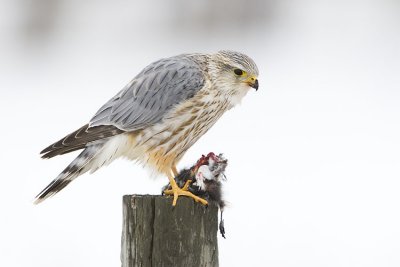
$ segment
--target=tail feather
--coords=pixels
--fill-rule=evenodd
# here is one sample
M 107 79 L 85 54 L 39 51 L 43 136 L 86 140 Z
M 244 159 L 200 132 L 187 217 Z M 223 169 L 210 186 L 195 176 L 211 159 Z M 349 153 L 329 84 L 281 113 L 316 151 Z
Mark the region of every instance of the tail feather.
M 92 166 L 92 162 L 95 157 L 101 152 L 105 142 L 99 142 L 101 143 L 91 145 L 85 148 L 52 182 L 37 195 L 35 199 L 34 204 L 38 204 L 48 198 L 54 195 L 63 189 L 71 182 L 76 178 L 82 174 L 90 170 Z

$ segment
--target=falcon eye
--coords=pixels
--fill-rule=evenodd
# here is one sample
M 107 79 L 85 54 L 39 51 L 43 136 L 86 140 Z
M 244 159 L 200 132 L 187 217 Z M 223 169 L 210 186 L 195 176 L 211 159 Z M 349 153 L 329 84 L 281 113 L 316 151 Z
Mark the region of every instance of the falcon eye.
M 239 76 L 241 76 L 245 73 L 240 69 L 234 69 L 234 73 Z

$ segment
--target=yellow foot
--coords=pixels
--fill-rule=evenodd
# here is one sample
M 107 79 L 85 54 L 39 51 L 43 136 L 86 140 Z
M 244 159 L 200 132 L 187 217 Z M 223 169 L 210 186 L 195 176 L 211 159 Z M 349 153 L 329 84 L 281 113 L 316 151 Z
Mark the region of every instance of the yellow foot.
M 188 191 L 189 186 L 191 182 L 191 180 L 188 180 L 182 188 L 180 188 L 175 184 L 176 185 L 171 185 L 172 187 L 172 189 L 165 190 L 164 193 L 164 194 L 168 195 L 172 195 L 174 196 L 172 205 L 175 206 L 178 198 L 180 196 L 187 196 L 193 198 L 196 202 L 200 202 L 204 205 L 208 205 L 208 203 L 206 200 L 199 197 Z

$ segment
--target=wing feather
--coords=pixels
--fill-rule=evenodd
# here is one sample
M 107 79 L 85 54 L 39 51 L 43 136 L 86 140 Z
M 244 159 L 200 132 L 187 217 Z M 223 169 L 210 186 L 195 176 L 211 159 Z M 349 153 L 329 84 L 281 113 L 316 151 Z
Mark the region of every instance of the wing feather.
M 82 127 L 58 141 L 49 146 L 39 153 L 42 154 L 42 158 L 49 158 L 67 153 L 84 148 L 87 144 L 95 141 L 113 136 L 125 132 L 116 127 L 109 125 L 103 126 L 89 127 L 89 124 L 87 124 Z
M 135 131 L 160 122 L 169 111 L 178 104 L 191 98 L 204 86 L 205 78 L 199 65 L 188 56 L 182 55 L 160 60 L 153 63 L 148 66 L 133 79 L 127 86 L 100 108 L 91 120 L 89 124 L 87 124 L 41 151 L 42 158 L 49 158 L 67 153 L 84 148 L 89 144 L 98 140 L 111 137 L 129 131 Z
M 174 57 L 160 60 L 151 64 L 140 73 L 122 90 L 105 104 L 94 116 L 90 122 L 89 126 L 112 125 L 124 131 L 135 131 L 160 122 L 171 109 L 178 104 L 192 97 L 204 86 L 205 78 L 198 64 L 184 55 Z

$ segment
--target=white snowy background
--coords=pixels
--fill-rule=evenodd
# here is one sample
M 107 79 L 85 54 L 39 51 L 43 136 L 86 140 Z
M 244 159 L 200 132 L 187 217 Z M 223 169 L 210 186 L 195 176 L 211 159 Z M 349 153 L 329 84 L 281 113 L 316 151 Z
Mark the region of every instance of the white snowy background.
M 0 189 L 0 266 L 119 266 L 122 217 L 122 195 L 132 193 L 157 194 L 168 179 L 151 180 L 141 167 L 121 159 L 91 175 L 82 176 L 56 196 L 35 207 L 31 201 L 77 154 L 41 160 L 38 151 L 89 121 L 100 106 L 110 98 L 147 64 L 160 58 L 187 52 L 211 52 L 223 49 L 239 50 L 254 58 L 260 70 L 260 89 L 249 93 L 240 106 L 229 112 L 186 154 L 179 168 L 193 164 L 199 156 L 210 151 L 224 152 L 230 163 L 227 170 L 226 199 L 231 203 L 225 214 L 227 240 L 219 238 L 220 266 L 316 266 L 400 266 L 400 2 L 395 0 L 343 1 L 316 1 L 262 0 L 240 1 L 225 0 L 189 1 L 185 0 L 155 1 L 2 0 L 0 4 L 0 109 L 1 118 L 0 159 L 1 164 Z

